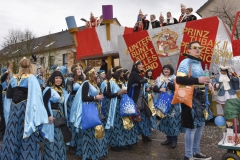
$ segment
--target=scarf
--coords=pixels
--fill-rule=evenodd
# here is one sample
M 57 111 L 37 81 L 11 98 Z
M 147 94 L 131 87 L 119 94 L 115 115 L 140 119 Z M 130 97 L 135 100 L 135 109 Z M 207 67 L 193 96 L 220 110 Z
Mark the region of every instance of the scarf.
M 226 91 L 230 89 L 230 85 L 229 84 L 230 80 L 228 76 L 226 75 L 228 74 L 224 75 L 220 73 L 219 82 L 222 82 L 223 84 L 224 90 Z
M 173 17 L 169 17 L 171 18 L 164 19 L 164 23 L 169 24 L 173 24 L 174 22 L 174 21 Z M 170 22 L 167 21 L 168 19 L 169 21 Z
M 149 26 L 148 30 L 152 29 L 152 22 L 155 22 L 156 20 L 156 19 L 149 22 Z
M 186 18 L 184 17 L 188 18 L 187 17 L 194 14 L 191 13 L 189 14 L 184 14 L 183 18 L 182 16 L 181 22 Z

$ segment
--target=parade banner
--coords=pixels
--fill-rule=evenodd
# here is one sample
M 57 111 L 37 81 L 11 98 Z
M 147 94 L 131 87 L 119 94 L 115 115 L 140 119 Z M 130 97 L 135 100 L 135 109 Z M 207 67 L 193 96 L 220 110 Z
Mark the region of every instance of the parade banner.
M 182 41 L 180 45 L 181 47 L 180 55 L 179 59 L 179 63 L 186 57 L 181 54 L 184 53 L 188 53 L 188 43 L 194 41 L 199 41 L 202 48 L 201 51 L 201 55 L 202 63 L 203 67 L 206 63 L 209 69 L 210 65 L 210 64 L 212 60 L 212 56 L 215 45 L 219 44 L 217 43 L 215 43 L 218 29 L 219 24 L 219 20 L 216 18 L 205 18 L 205 19 L 197 21 L 193 21 L 186 23 L 186 24 L 183 30 L 183 36 L 184 34 Z
M 131 52 L 132 48 L 138 46 L 136 44 L 140 41 L 145 37 L 148 37 L 148 43 L 151 43 L 155 50 L 151 53 L 157 54 L 160 65 L 155 69 L 153 74 L 159 76 L 161 73 L 163 65 L 170 63 L 173 67 L 176 73 L 179 64 L 186 56 L 181 55 L 184 53 L 188 53 L 188 47 L 189 42 L 194 41 L 199 41 L 202 47 L 201 54 L 203 68 L 206 63 L 210 72 L 218 73 L 219 69 L 219 65 L 228 65 L 234 67 L 234 60 L 231 43 L 229 31 L 226 27 L 224 23 L 217 17 L 211 17 L 203 19 L 192 21 L 185 23 L 181 23 L 173 25 L 166 26 L 136 33 L 133 33 L 129 35 L 119 36 L 118 40 L 119 44 L 120 63 L 123 63 L 130 68 L 130 64 L 137 59 L 141 59 L 142 55 L 134 56 L 134 50 L 132 54 Z M 152 66 L 150 65 L 149 67 L 154 69 L 154 65 Z M 154 62 L 157 63 L 157 60 L 154 59 Z M 235 72 L 237 70 L 235 66 Z
M 161 64 L 158 58 L 158 56 L 153 45 L 151 41 L 152 41 L 147 31 L 143 31 L 135 34 L 127 34 L 123 36 L 127 46 L 126 54 L 130 54 L 131 58 L 133 61 L 134 63 L 136 60 L 140 60 L 142 63 L 144 67 L 144 71 L 149 68 L 151 68 L 153 71 L 153 78 L 156 79 L 158 75 L 157 73 L 159 72 L 156 72 L 162 69 L 162 68 Z

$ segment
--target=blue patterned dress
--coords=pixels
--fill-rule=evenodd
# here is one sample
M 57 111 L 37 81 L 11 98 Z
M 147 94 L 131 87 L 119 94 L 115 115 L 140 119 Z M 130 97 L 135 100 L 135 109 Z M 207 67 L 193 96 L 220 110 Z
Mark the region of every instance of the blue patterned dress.
M 43 159 L 46 160 L 54 159 L 61 160 L 65 160 L 67 159 L 66 148 L 63 137 L 60 127 L 55 127 L 53 125 L 50 125 L 55 128 L 53 130 L 54 137 L 54 141 L 52 142 L 48 140 L 45 140 L 44 147 L 44 152 Z M 51 97 L 49 97 L 49 103 L 48 107 L 51 113 L 51 115 L 55 118 L 57 118 L 65 115 L 63 113 L 64 101 L 63 91 L 61 97 L 58 92 L 51 87 L 46 87 L 43 93 L 43 96 L 49 89 L 51 92 Z M 52 109 L 53 105 L 53 103 L 55 107 L 56 108 Z M 59 109 L 56 109 L 57 108 Z
M 171 105 L 171 107 L 167 114 L 166 113 L 166 117 L 162 118 L 158 126 L 158 130 L 166 134 L 167 136 L 167 138 L 170 142 L 173 141 L 177 142 L 177 136 L 181 133 L 185 132 L 185 130 L 182 126 L 181 128 L 181 105 L 179 104 L 174 104 L 176 105 Z M 163 80 L 164 76 L 162 75 L 156 79 L 156 85 L 160 90 L 160 86 L 162 88 L 167 88 L 167 93 L 171 94 L 175 91 L 173 91 L 166 87 L 166 84 L 161 84 L 165 82 Z M 177 76 L 173 75 L 168 78 L 169 82 L 169 83 L 173 83 L 176 77 Z
M 77 91 L 80 87 L 80 86 L 82 83 L 82 81 L 80 81 L 73 84 L 73 91 L 69 96 L 67 102 L 67 114 L 68 116 L 66 117 L 70 117 L 70 113 L 72 106 L 73 100 L 74 102 L 75 95 Z M 79 138 L 78 137 L 78 132 L 77 134 L 76 129 L 73 124 L 74 123 L 69 123 L 69 127 L 72 133 L 72 140 L 70 142 L 70 146 L 73 147 L 77 147 L 77 142 Z M 81 147 L 81 145 L 79 142 L 79 147 Z M 69 122 L 69 119 L 68 120 Z
M 105 156 L 108 154 L 108 149 L 107 140 L 105 136 L 104 136 L 100 139 L 95 138 L 95 127 L 86 130 L 82 130 L 81 122 L 82 120 L 82 107 L 84 103 L 92 103 L 94 98 L 93 97 L 99 94 L 99 90 L 92 85 L 86 80 L 80 87 L 76 94 L 76 97 L 73 102 L 71 111 L 70 116 L 70 122 L 72 122 L 79 132 L 79 138 L 81 145 L 81 147 L 77 147 L 77 151 L 76 155 L 81 156 L 83 160 L 87 159 L 91 159 L 95 160 Z M 91 101 L 87 101 L 83 102 L 83 99 L 82 99 L 84 95 L 88 95 L 87 97 L 91 99 L 93 100 Z
M 22 75 L 20 80 L 16 77 L 11 78 L 9 87 L 8 88 L 8 92 L 12 94 L 12 97 L 13 101 L 10 107 L 6 107 L 8 111 L 6 112 L 5 116 L 9 117 L 6 122 L 7 124 L 0 154 L 0 160 L 41 160 L 40 148 L 39 141 L 39 136 L 37 128 L 40 124 L 48 123 L 48 118 L 46 110 L 45 110 L 42 98 L 41 90 L 38 84 L 37 80 L 35 76 L 30 74 L 26 75 Z
M 120 97 L 115 94 L 121 90 L 120 88 L 114 79 L 112 78 L 109 83 L 108 87 L 109 97 L 111 95 L 109 110 L 108 119 L 105 129 L 109 130 L 110 134 L 110 139 L 109 143 L 111 147 L 120 147 L 130 145 L 132 145 L 138 142 L 139 142 L 139 140 L 136 127 L 133 126 L 131 129 L 125 129 L 123 125 L 123 119 L 120 115 Z M 114 97 L 112 97 L 113 96 L 114 94 Z

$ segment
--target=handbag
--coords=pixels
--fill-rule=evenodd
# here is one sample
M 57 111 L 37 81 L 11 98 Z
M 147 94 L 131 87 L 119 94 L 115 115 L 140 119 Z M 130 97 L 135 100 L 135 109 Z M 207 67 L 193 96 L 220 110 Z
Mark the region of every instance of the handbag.
M 83 103 L 82 108 L 82 119 L 81 123 L 83 131 L 84 130 L 86 130 L 93 127 L 100 125 L 102 125 L 102 122 L 100 121 L 99 114 L 98 110 L 94 102 L 90 102 L 92 103 Z
M 194 91 L 194 85 L 183 85 L 176 83 L 176 79 L 175 82 L 175 90 L 173 98 L 171 103 L 173 104 L 182 103 L 183 103 L 189 107 L 192 108 L 193 95 Z M 190 77 L 192 73 L 192 67 L 190 64 L 189 74 L 188 72 L 188 77 Z
M 136 106 L 134 102 L 127 94 L 123 94 L 121 99 L 120 102 L 120 116 L 123 117 L 129 116 L 133 116 L 137 115 L 137 113 Z
M 58 117 L 53 120 L 54 123 L 54 127 L 60 127 L 68 125 L 67 124 L 67 119 L 64 117 Z
M 137 115 L 135 116 L 131 116 L 131 119 L 135 122 L 140 122 L 142 120 L 140 111 L 138 107 L 136 107 L 137 113 Z M 132 99 L 133 99 L 134 89 L 134 85 L 132 85 L 128 94 L 128 96 Z
M 170 94 L 166 92 L 162 92 L 159 97 L 157 101 L 154 105 L 157 109 L 161 111 L 164 115 L 168 113 L 169 109 L 170 109 L 172 104 L 171 103 L 173 98 L 173 94 Z
M 136 106 L 137 114 L 136 116 L 131 116 L 131 119 L 135 122 L 141 122 L 141 120 L 142 120 L 140 111 Z
M 136 105 L 138 107 L 140 111 L 145 109 L 146 108 L 146 104 L 144 100 L 144 97 L 142 93 L 139 93 L 139 96 L 137 100 Z
M 63 137 L 65 143 L 70 142 L 72 138 L 72 133 L 67 125 L 67 121 L 66 117 L 61 116 L 64 114 L 60 111 L 59 110 L 60 114 L 61 117 L 59 117 L 55 118 L 53 122 L 54 122 L 54 127 L 57 128 L 55 127 L 60 127 Z

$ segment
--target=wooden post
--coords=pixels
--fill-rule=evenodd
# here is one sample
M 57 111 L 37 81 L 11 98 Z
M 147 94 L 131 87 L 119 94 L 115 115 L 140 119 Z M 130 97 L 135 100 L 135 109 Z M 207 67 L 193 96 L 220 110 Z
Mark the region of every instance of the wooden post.
M 109 70 L 112 66 L 112 56 L 108 56 L 107 58 L 108 68 Z
M 111 40 L 110 28 L 110 24 L 113 23 L 113 20 L 103 20 L 102 23 L 104 23 L 106 27 L 106 36 L 107 40 Z
M 86 65 L 85 60 L 81 60 L 81 64 L 83 68 L 86 68 Z

